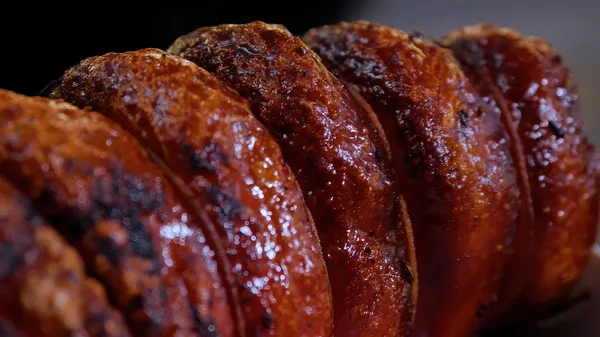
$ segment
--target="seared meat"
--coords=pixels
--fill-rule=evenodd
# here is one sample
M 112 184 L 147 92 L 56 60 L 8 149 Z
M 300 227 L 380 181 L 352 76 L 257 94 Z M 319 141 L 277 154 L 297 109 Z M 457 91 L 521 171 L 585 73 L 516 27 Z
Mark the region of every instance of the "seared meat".
M 171 186 L 161 172 L 144 153 L 139 144 L 119 126 L 99 114 L 81 111 L 66 103 L 59 103 L 40 98 L 29 98 L 6 91 L 0 92 L 0 171 L 32 201 L 37 210 L 49 220 L 55 228 L 75 246 L 81 255 L 89 272 L 101 281 L 108 295 L 127 320 L 134 336 L 198 336 L 222 327 L 225 331 L 235 328 L 226 307 L 212 311 L 212 300 L 227 297 L 223 284 L 214 267 L 220 263 L 194 219 L 179 202 Z M 223 317 L 205 316 L 216 312 L 222 313 Z M 221 305 L 226 306 L 227 301 L 219 301 Z
M 0 178 L 0 297 L 2 301 L 0 308 L 0 315 L 7 324 L 0 323 L 0 336 L 14 336 L 16 330 L 31 336 L 68 336 L 127 337 L 129 333 L 121 315 L 109 306 L 104 293 L 95 280 L 89 278 L 85 275 L 83 262 L 77 252 L 40 217 L 26 198 L 15 190 L 4 178 Z
M 570 290 L 586 268 L 598 224 L 598 162 L 597 155 L 583 131 L 578 111 L 578 96 L 574 80 L 558 54 L 543 39 L 522 36 L 513 30 L 487 25 L 479 25 L 465 28 L 451 33 L 441 42 L 452 50 L 473 82 L 479 83 L 488 100 L 498 102 L 498 106 L 506 117 L 506 125 L 519 140 L 514 143 L 525 168 L 523 172 L 526 186 L 531 192 L 531 203 L 527 205 L 534 214 L 534 221 L 530 226 L 534 234 L 534 243 L 523 253 L 519 254 L 517 263 L 523 266 L 507 277 L 513 291 L 505 296 L 505 306 L 499 308 L 493 325 L 533 318 L 547 309 Z
M 575 81 L 558 54 L 545 41 L 492 25 L 463 27 L 438 40 L 363 21 L 314 28 L 300 40 L 281 26 L 257 22 L 201 28 L 179 38 L 166 52 L 151 48 L 86 58 L 42 91 L 51 99 L 27 97 L 0 89 L 0 301 L 0 336 L 64 336 L 237 337 L 268 336 L 409 337 L 467 337 L 504 326 L 535 321 L 566 297 L 588 264 L 598 222 L 600 155 L 588 140 L 578 115 L 578 96 Z
M 170 52 L 192 61 L 208 70 L 235 89 L 250 102 L 253 112 L 278 141 L 285 159 L 295 174 L 316 224 L 330 277 L 334 308 L 335 336 L 405 336 L 410 329 L 416 297 L 412 293 L 416 289 L 409 223 L 406 217 L 399 216 L 401 202 L 395 193 L 389 165 L 389 149 L 374 115 L 360 105 L 343 85 L 325 69 L 313 52 L 281 26 L 256 22 L 243 25 L 225 25 L 209 28 L 203 28 L 182 37 L 169 48 Z
M 154 49 L 147 49 L 119 54 L 114 53 L 87 59 L 68 71 L 50 94 L 51 98 L 62 98 L 81 107 L 88 106 L 117 121 L 138 138 L 141 143 L 167 164 L 172 171 L 191 192 L 190 199 L 199 213 L 205 214 L 217 228 L 219 237 L 227 251 L 231 269 L 226 271 L 233 279 L 236 303 L 240 308 L 246 336 L 288 336 L 293 330 L 296 336 L 330 336 L 332 332 L 331 296 L 325 266 L 313 222 L 307 210 L 297 183 L 281 155 L 279 147 L 267 130 L 256 120 L 242 98 L 209 73 L 190 62 Z
M 392 149 L 399 189 L 405 198 L 414 230 L 419 272 L 419 301 L 414 332 L 415 336 L 472 336 L 486 317 L 486 310 L 496 302 L 497 291 L 507 260 L 511 256 L 513 238 L 521 203 L 516 167 L 511 156 L 511 140 L 504 127 L 499 109 L 492 101 L 484 100 L 462 72 L 451 53 L 419 35 L 410 35 L 395 29 L 365 22 L 358 22 L 314 29 L 305 36 L 307 43 L 322 57 L 325 64 L 362 95 L 372 106 L 384 128 Z

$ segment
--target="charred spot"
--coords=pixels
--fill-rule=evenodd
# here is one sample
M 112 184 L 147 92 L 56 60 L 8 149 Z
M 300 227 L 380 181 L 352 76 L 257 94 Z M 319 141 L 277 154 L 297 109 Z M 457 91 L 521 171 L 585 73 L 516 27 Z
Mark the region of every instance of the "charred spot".
M 92 190 L 92 197 L 95 214 L 82 216 L 84 218 L 92 216 L 90 220 L 94 223 L 101 219 L 111 220 L 120 223 L 128 233 L 129 247 L 134 254 L 152 262 L 154 271 L 158 272 L 160 268 L 160 261 L 156 256 L 156 250 L 151 236 L 141 218 L 141 213 L 149 211 L 160 211 L 164 206 L 164 195 L 161 189 L 148 187 L 141 179 L 124 171 L 117 167 L 113 172 L 112 181 L 108 179 L 100 179 L 96 181 Z
M 100 254 L 106 258 L 113 267 L 117 267 L 119 264 L 121 253 L 118 246 L 114 242 L 114 241 L 109 238 L 102 238 L 97 241 L 97 248 Z
M 488 308 L 487 304 L 481 304 L 478 308 L 475 314 L 477 318 L 483 319 L 485 312 Z
M 193 317 L 194 329 L 198 334 L 199 336 L 206 337 L 218 337 L 219 335 L 216 329 L 213 318 L 206 318 L 202 317 L 198 311 L 192 303 L 188 300 L 188 304 Z
M 25 210 L 25 219 L 24 217 L 25 222 L 29 225 L 32 221 L 34 221 L 38 219 L 38 215 L 35 209 L 28 199 L 24 196 L 20 195 L 14 200 Z
M 127 306 L 129 311 L 135 311 L 143 309 L 144 305 L 144 300 L 142 296 L 140 295 L 135 295 L 137 296 L 133 296 L 129 301 Z
M 368 261 L 372 264 L 374 265 L 375 263 L 375 259 L 373 258 L 369 258 Z
M 469 118 L 468 113 L 464 110 L 460 110 L 459 115 L 459 122 L 461 127 L 467 127 L 469 122 Z
M 548 124 L 550 129 L 554 135 L 558 138 L 563 138 L 565 135 L 565 131 L 561 124 L 558 122 L 554 120 L 550 120 Z
M 275 323 L 270 311 L 266 311 L 264 315 L 263 314 L 262 323 L 264 328 L 271 330 L 275 328 Z
M 180 157 L 184 163 L 185 161 L 191 170 L 202 170 L 210 172 L 216 172 L 216 166 L 223 164 L 228 164 L 230 160 L 228 156 L 222 151 L 220 145 L 212 140 L 209 145 L 202 149 L 194 149 L 191 145 L 186 143 L 181 146 L 180 151 Z
M 49 188 L 44 188 L 36 198 L 35 201 L 42 205 L 50 205 L 55 203 L 56 197 L 56 192 L 53 190 Z
M 61 84 L 63 80 L 63 76 L 62 76 L 57 79 L 52 80 L 42 89 L 38 95 L 38 96 L 45 97 L 50 97 L 50 94 Z
M 415 280 L 415 276 L 410 266 L 404 261 L 400 264 L 401 268 L 400 271 L 403 279 L 408 280 L 408 282 L 412 282 Z
M 372 237 L 376 234 L 375 233 L 374 231 L 370 231 L 369 234 L 370 237 Z
M 92 216 L 88 214 L 77 214 L 77 212 L 72 212 L 57 200 L 57 195 L 55 190 L 53 190 L 51 186 L 46 186 L 34 200 L 33 202 L 36 210 L 47 218 L 50 223 L 63 235 L 70 240 L 79 240 L 89 229 L 93 228 L 95 222 Z
M 414 41 L 419 40 L 423 40 L 424 38 L 424 36 L 422 32 L 415 30 L 409 34 L 409 39 L 414 42 Z
M 215 205 L 219 208 L 218 216 L 225 221 L 233 221 L 239 218 L 242 214 L 242 204 L 235 198 L 231 196 L 224 191 L 220 188 L 214 185 L 211 185 L 206 188 L 205 193 L 209 201 Z
M 381 164 L 383 161 L 383 156 L 382 152 L 378 149 L 374 152 L 374 156 L 377 162 L 377 163 Z
M 563 62 L 561 55 L 557 54 L 554 54 L 551 58 L 551 62 L 555 64 L 562 64 Z
M 364 250 L 366 254 L 371 254 L 372 252 L 372 250 L 368 247 L 367 246 Z
M 128 233 L 129 237 L 129 246 L 134 254 L 146 259 L 157 261 L 155 257 L 155 251 L 152 239 L 144 224 L 140 220 L 140 214 L 137 212 L 132 212 L 131 216 L 126 218 L 122 222 Z
M 11 277 L 15 273 L 17 269 L 23 262 L 21 256 L 12 246 L 5 243 L 0 243 L 0 280 Z
M 65 169 L 65 170 L 67 174 L 71 174 L 73 171 L 75 167 L 75 163 L 73 159 L 69 158 L 67 160 L 66 158 Z

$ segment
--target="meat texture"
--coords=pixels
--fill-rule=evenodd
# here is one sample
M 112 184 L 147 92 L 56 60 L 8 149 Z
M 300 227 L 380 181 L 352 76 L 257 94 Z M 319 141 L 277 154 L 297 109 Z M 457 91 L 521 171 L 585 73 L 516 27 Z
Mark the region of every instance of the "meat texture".
M 108 305 L 103 289 L 96 282 L 85 275 L 83 262 L 77 252 L 38 215 L 28 200 L 3 178 L 0 178 L 0 297 L 2 301 L 0 308 L 0 316 L 7 322 L 0 329 L 0 336 L 13 336 L 18 331 L 29 336 L 53 336 L 128 337 L 129 333 L 121 315 Z
M 167 164 L 172 171 L 190 191 L 195 208 L 208 216 L 208 220 L 216 226 L 230 262 L 228 273 L 233 279 L 237 304 L 241 310 L 246 336 L 287 336 L 293 332 L 295 336 L 332 336 L 331 296 L 324 262 L 312 219 L 307 209 L 295 178 L 283 160 L 279 147 L 273 138 L 251 113 L 243 99 L 211 74 L 190 62 L 152 48 L 119 54 L 113 53 L 87 59 L 68 71 L 50 94 L 51 98 L 61 98 L 82 107 L 89 106 L 118 122 L 139 139 L 141 143 Z
M 503 307 L 499 308 L 492 325 L 535 318 L 568 292 L 580 277 L 587 266 L 598 223 L 598 156 L 583 130 L 578 111 L 578 97 L 576 85 L 569 70 L 555 50 L 540 38 L 523 36 L 514 30 L 488 25 L 479 25 L 464 28 L 451 33 L 442 40 L 443 45 L 451 49 L 460 61 L 465 72 L 484 89 L 486 99 L 497 102 L 505 116 L 507 128 L 512 130 L 520 145 L 517 150 L 525 168 L 524 179 L 531 192 L 531 203 L 527 205 L 535 215 L 531 227 L 534 232 L 535 241 L 527 268 L 532 271 L 525 275 L 509 275 L 517 283 L 514 287 L 517 291 Z
M 372 112 L 362 107 L 349 92 L 320 62 L 315 54 L 304 44 L 281 26 L 254 22 L 242 25 L 225 25 L 197 30 L 177 40 L 167 51 L 192 61 L 211 72 L 231 86 L 249 101 L 253 112 L 279 142 L 285 159 L 295 174 L 315 222 L 326 259 L 334 305 L 335 336 L 405 336 L 410 329 L 414 312 L 416 282 L 409 223 L 400 206 L 402 202 L 395 192 L 390 170 L 388 145 Z
M 496 303 L 499 283 L 512 253 L 515 235 L 528 235 L 517 226 L 517 219 L 523 219 L 517 169 L 511 153 L 511 140 L 503 124 L 501 113 L 493 101 L 484 99 L 463 73 L 451 53 L 419 34 L 410 35 L 389 27 L 361 21 L 318 28 L 308 32 L 304 39 L 320 56 L 326 66 L 363 96 L 371 105 L 384 128 L 391 148 L 399 191 L 405 198 L 413 225 L 419 272 L 419 300 L 413 336 L 473 336 L 486 318 L 488 308 Z
M 0 92 L 0 171 L 32 201 L 34 206 L 80 253 L 89 272 L 101 282 L 111 300 L 122 313 L 135 336 L 204 336 L 219 333 L 230 337 L 236 326 L 231 317 L 223 282 L 215 270 L 220 261 L 215 260 L 215 253 L 193 216 L 187 212 L 161 171 L 155 166 L 135 140 L 115 123 L 96 113 L 80 111 L 69 104 L 38 98 L 30 98 L 6 91 Z

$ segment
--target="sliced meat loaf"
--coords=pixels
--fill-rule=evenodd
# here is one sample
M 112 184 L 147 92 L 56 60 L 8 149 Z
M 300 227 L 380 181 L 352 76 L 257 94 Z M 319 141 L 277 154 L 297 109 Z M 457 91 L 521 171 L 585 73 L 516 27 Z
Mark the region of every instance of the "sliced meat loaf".
M 87 59 L 66 72 L 49 97 L 64 99 L 81 107 L 89 106 L 116 121 L 138 138 L 141 143 L 164 162 L 189 190 L 191 203 L 216 226 L 229 260 L 236 298 L 246 336 L 288 336 L 292 331 L 297 336 L 332 336 L 331 297 L 327 275 L 314 225 L 293 174 L 283 160 L 279 147 L 267 130 L 255 118 L 242 98 L 211 74 L 188 61 L 155 49 L 146 49 L 119 54 L 113 53 Z

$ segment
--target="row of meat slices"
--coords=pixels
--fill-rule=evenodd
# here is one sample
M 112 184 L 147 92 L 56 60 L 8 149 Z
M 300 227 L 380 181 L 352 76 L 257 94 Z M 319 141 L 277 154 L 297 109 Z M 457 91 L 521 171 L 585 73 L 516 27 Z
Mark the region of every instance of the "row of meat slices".
M 107 54 L 82 60 L 35 98 L 0 89 L 0 299 L 0 336 L 372 336 L 461 337 L 539 318 L 568 293 L 587 265 L 598 219 L 598 155 L 584 133 L 578 114 L 576 84 L 557 53 L 543 40 L 498 27 L 485 25 L 464 28 L 437 40 L 362 21 L 312 29 L 300 40 L 281 26 L 259 22 L 201 28 L 178 39 L 167 51 L 149 49 Z

